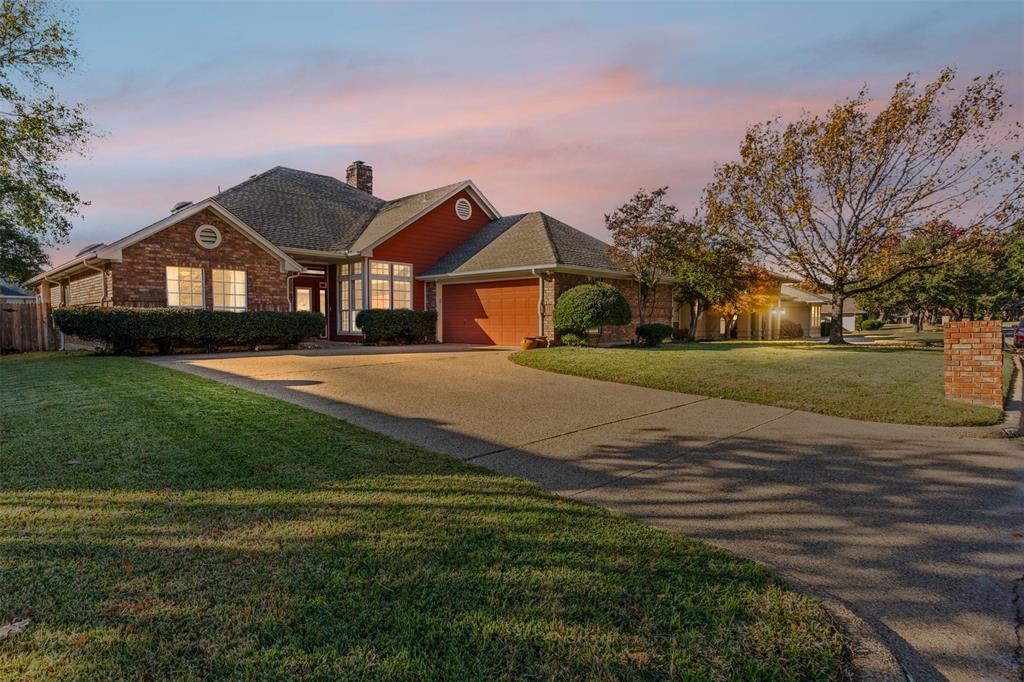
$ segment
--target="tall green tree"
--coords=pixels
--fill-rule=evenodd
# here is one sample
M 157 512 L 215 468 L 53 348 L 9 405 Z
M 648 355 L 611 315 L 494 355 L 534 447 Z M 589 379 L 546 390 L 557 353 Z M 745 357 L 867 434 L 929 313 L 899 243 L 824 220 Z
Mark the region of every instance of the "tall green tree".
M 1004 230 L 1021 215 L 1024 196 L 1024 156 L 1020 152 L 1019 125 L 1005 125 L 1004 87 L 998 74 L 974 79 L 959 91 L 954 88 L 955 70 L 946 68 L 935 81 L 920 88 L 910 76 L 898 83 L 888 102 L 876 114 L 866 90 L 819 116 L 806 115 L 786 126 L 776 120 L 750 127 L 740 146 L 740 161 L 719 165 L 703 197 L 705 218 L 714 229 L 730 230 L 750 244 L 770 266 L 797 274 L 831 296 L 835 309 L 840 311 L 846 298 L 867 293 L 916 270 L 929 269 L 954 257 L 962 243 L 981 233 Z M 931 252 L 891 262 L 883 277 L 866 264 L 884 244 L 955 218 L 963 229 L 934 242 Z M 833 324 L 830 343 L 844 343 L 841 325 Z
M 666 201 L 667 187 L 662 187 L 649 192 L 641 188 L 624 204 L 605 216 L 605 223 L 612 237 L 612 245 L 608 248 L 611 256 L 630 272 L 637 285 L 637 302 L 639 324 L 644 324 L 650 316 L 658 283 L 671 274 L 683 240 L 682 222 L 678 219 L 678 208 Z
M 79 215 L 85 203 L 68 184 L 59 164 L 70 155 L 83 153 L 94 134 L 81 105 L 61 102 L 48 78 L 66 76 L 74 67 L 78 54 L 74 46 L 72 21 L 61 7 L 38 0 L 0 0 L 0 183 L 0 249 L 4 254 L 0 262 L 0 277 L 21 281 L 39 271 L 47 262 L 43 253 L 44 245 L 66 243 L 74 215 Z
M 691 226 L 687 243 L 676 260 L 674 271 L 675 281 L 674 294 L 679 305 L 688 305 L 690 310 L 689 342 L 695 340 L 699 321 L 710 307 L 723 307 L 740 297 L 752 282 L 752 271 L 746 263 L 747 251 L 741 243 L 723 236 L 704 234 L 698 226 Z

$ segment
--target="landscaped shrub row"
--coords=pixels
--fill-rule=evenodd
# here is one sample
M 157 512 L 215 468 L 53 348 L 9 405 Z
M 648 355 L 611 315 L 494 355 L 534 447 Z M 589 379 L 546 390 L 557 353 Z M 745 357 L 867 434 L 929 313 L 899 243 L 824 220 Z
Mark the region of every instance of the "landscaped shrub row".
M 802 338 L 804 334 L 803 326 L 790 320 L 782 320 L 780 323 L 780 334 L 781 338 Z
M 636 331 L 637 337 L 641 345 L 647 347 L 653 347 L 657 346 L 663 341 L 671 337 L 673 333 L 673 329 L 670 325 L 657 323 L 650 323 L 637 326 Z
M 399 344 L 415 344 L 433 341 L 436 337 L 437 312 L 433 311 L 418 311 L 406 309 L 373 309 L 360 311 L 356 317 L 356 324 L 363 332 L 365 344 L 372 345 Z
M 181 347 L 195 347 L 214 350 L 227 346 L 246 346 L 252 349 L 261 344 L 284 344 L 292 346 L 304 339 L 317 336 L 323 332 L 325 317 L 317 312 L 279 312 L 267 311 L 235 312 L 169 308 L 136 309 L 132 308 L 117 308 L 71 307 L 54 309 L 53 314 L 56 325 L 65 334 L 105 343 L 116 354 L 137 354 L 149 343 L 156 344 L 161 352 L 166 353 Z
M 880 329 L 885 325 L 884 321 L 877 319 L 872 319 L 868 318 L 861 321 L 858 325 L 858 329 L 867 331 Z

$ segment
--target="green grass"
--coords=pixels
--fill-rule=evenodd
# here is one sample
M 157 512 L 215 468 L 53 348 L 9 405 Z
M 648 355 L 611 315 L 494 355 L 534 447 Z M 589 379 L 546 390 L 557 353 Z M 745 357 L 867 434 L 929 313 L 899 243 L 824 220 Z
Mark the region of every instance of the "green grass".
M 0 679 L 522 679 L 838 679 L 849 673 L 844 641 L 819 603 L 786 589 L 765 567 L 588 505 L 558 498 L 521 479 L 504 477 L 279 401 L 128 358 L 43 355 L 0 361 L 0 624 L 29 616 L 28 630 L 0 644 Z
M 943 395 L 943 356 L 940 351 L 848 346 L 838 347 L 807 343 L 712 343 L 664 346 L 656 349 L 616 348 L 552 348 L 520 352 L 511 356 L 514 362 L 539 369 L 654 388 L 792 408 L 870 421 L 954 426 L 996 424 L 1002 419 L 1002 410 L 949 401 Z
M 877 330 L 869 330 L 845 333 L 844 336 L 852 338 L 863 338 L 870 339 L 878 343 L 885 343 L 914 344 L 926 346 L 943 346 L 943 328 L 930 328 L 918 333 L 913 325 L 892 325 L 888 324 Z

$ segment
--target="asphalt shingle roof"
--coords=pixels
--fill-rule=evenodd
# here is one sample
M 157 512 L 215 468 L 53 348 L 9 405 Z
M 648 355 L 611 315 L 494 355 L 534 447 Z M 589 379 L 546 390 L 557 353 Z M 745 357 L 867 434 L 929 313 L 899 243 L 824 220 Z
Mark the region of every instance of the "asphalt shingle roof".
M 467 273 L 480 271 L 520 267 L 562 265 L 614 271 L 623 270 L 612 259 L 608 252 L 608 244 L 541 212 L 502 217 L 491 222 L 457 247 L 425 272 L 424 276 Z
M 366 227 L 351 245 L 351 251 L 359 251 L 370 247 L 427 207 L 463 186 L 467 185 L 469 181 L 463 181 L 423 192 L 388 201 L 383 204 Z
M 356 240 L 386 202 L 332 177 L 278 166 L 214 196 L 213 199 L 277 246 L 328 251 L 343 251 Z
M 278 247 L 330 251 L 357 251 L 369 247 L 430 205 L 468 182 L 456 183 L 393 200 L 386 201 L 357 189 L 334 177 L 278 166 L 211 197 Z

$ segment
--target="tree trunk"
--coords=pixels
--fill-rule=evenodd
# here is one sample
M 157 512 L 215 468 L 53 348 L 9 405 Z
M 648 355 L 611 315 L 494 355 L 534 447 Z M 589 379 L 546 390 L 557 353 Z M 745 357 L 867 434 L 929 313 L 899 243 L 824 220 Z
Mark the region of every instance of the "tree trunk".
M 638 280 L 637 283 L 637 296 L 638 318 L 638 325 L 641 325 L 645 324 L 645 300 L 646 298 L 644 285 Z
M 925 313 L 923 310 L 915 311 L 914 317 L 915 331 L 920 334 L 923 330 L 924 319 Z
M 843 337 L 843 308 L 845 300 L 845 295 L 840 292 L 833 292 L 832 296 L 833 312 L 833 318 L 830 326 L 829 345 L 842 345 L 846 343 Z
M 697 324 L 702 313 L 700 303 L 699 301 L 695 300 L 690 302 L 690 327 L 688 333 L 688 342 L 696 342 Z

